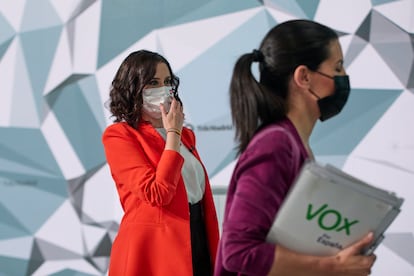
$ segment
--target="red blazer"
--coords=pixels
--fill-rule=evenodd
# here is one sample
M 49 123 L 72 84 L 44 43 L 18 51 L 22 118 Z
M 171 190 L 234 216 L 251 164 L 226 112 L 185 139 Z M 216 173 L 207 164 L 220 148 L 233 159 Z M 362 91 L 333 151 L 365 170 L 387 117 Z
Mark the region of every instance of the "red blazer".
M 172 150 L 164 150 L 165 141 L 151 125 L 146 123 L 139 123 L 137 130 L 124 123 L 115 123 L 107 128 L 102 136 L 107 160 L 113 178 L 115 182 L 124 213 L 117 236 L 112 246 L 109 268 L 109 276 L 116 276 L 138 275 L 149 276 L 156 275 L 163 276 L 168 275 L 193 276 L 192 263 L 189 212 L 189 205 L 181 171 L 184 161 L 183 157 L 177 152 Z M 213 269 L 216 256 L 219 234 L 217 217 L 210 185 L 206 171 L 203 165 L 206 177 L 205 193 L 202 202 L 204 208 L 206 228 Z M 190 149 L 198 160 L 201 160 L 195 148 L 195 137 L 193 132 L 187 128 L 183 128 L 181 141 L 184 145 Z

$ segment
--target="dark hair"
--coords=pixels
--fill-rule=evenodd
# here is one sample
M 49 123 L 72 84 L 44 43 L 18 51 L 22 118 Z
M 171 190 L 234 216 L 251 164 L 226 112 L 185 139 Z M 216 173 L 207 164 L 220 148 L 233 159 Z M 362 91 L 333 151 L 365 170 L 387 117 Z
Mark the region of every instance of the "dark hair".
M 164 57 L 157 53 L 145 50 L 139 50 L 128 55 L 120 66 L 112 82 L 110 93 L 110 100 L 109 107 L 113 117 L 115 117 L 114 122 L 118 122 L 125 121 L 131 126 L 135 128 L 141 117 L 141 111 L 143 102 L 142 97 L 142 90 L 156 74 L 157 65 L 161 62 L 166 64 L 172 77 L 172 84 L 175 98 L 179 100 L 177 92 L 179 81 L 178 77 L 173 74 L 169 63 Z
M 238 142 L 238 153 L 243 152 L 258 128 L 280 120 L 285 117 L 288 110 L 286 101 L 288 92 L 288 83 L 298 65 L 305 65 L 311 70 L 317 70 L 320 64 L 330 56 L 329 47 L 330 42 L 338 38 L 336 32 L 329 28 L 313 21 L 305 20 L 290 20 L 273 27 L 263 39 L 259 50 L 241 56 L 235 64 L 230 86 L 230 98 L 232 119 L 235 127 L 235 137 Z M 259 61 L 260 83 L 256 80 L 251 70 L 251 66 L 254 61 Z

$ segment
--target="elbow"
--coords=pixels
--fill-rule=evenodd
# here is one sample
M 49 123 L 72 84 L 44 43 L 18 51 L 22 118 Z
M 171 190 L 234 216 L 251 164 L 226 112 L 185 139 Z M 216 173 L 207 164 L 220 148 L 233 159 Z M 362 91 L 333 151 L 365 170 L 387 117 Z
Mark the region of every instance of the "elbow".
M 243 261 L 242 259 L 243 251 L 240 247 L 231 242 L 227 240 L 223 240 L 222 255 L 222 264 L 224 268 L 228 271 L 237 272 L 242 271 Z
M 175 194 L 175 189 L 173 190 L 169 186 L 163 187 L 160 185 L 155 185 L 151 187 L 147 187 L 144 192 L 144 197 L 151 205 L 160 207 L 163 206 L 170 204 Z

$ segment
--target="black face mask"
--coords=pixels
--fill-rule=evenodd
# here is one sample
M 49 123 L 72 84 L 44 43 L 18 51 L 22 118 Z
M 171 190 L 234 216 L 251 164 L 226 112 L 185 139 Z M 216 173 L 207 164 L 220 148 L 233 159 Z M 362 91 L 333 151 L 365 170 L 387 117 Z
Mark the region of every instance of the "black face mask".
M 316 71 L 318 73 L 323 76 L 327 77 L 334 80 L 335 90 L 333 94 L 329 96 L 325 97 L 321 99 L 312 91 L 310 92 L 318 98 L 318 105 L 320 110 L 320 114 L 319 120 L 324 121 L 340 113 L 347 101 L 350 93 L 350 88 L 349 77 L 346 75 L 340 76 L 336 76 L 332 77 L 323 73 Z

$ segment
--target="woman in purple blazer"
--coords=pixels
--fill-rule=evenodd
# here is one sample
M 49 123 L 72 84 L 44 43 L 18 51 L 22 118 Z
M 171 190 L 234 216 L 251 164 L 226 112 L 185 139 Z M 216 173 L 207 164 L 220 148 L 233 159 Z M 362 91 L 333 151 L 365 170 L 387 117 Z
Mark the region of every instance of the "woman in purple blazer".
M 311 256 L 292 251 L 280 245 L 266 242 L 266 237 L 281 204 L 304 162 L 314 158 L 309 143 L 310 136 L 317 120 L 324 121 L 339 113 L 347 101 L 350 90 L 349 81 L 343 66 L 343 56 L 337 34 L 328 27 L 309 20 L 291 20 L 280 24 L 270 30 L 263 40 L 259 49 L 241 56 L 235 65 L 230 88 L 230 98 L 233 122 L 235 126 L 239 153 L 239 158 L 231 179 L 228 191 L 224 217 L 222 237 L 219 244 L 215 275 L 282 275 L 286 276 L 301 275 L 368 275 L 375 260 L 375 256 L 361 256 L 361 249 L 372 241 L 372 233 L 333 256 Z M 254 62 L 259 64 L 260 80 L 257 81 L 251 71 L 251 67 Z

